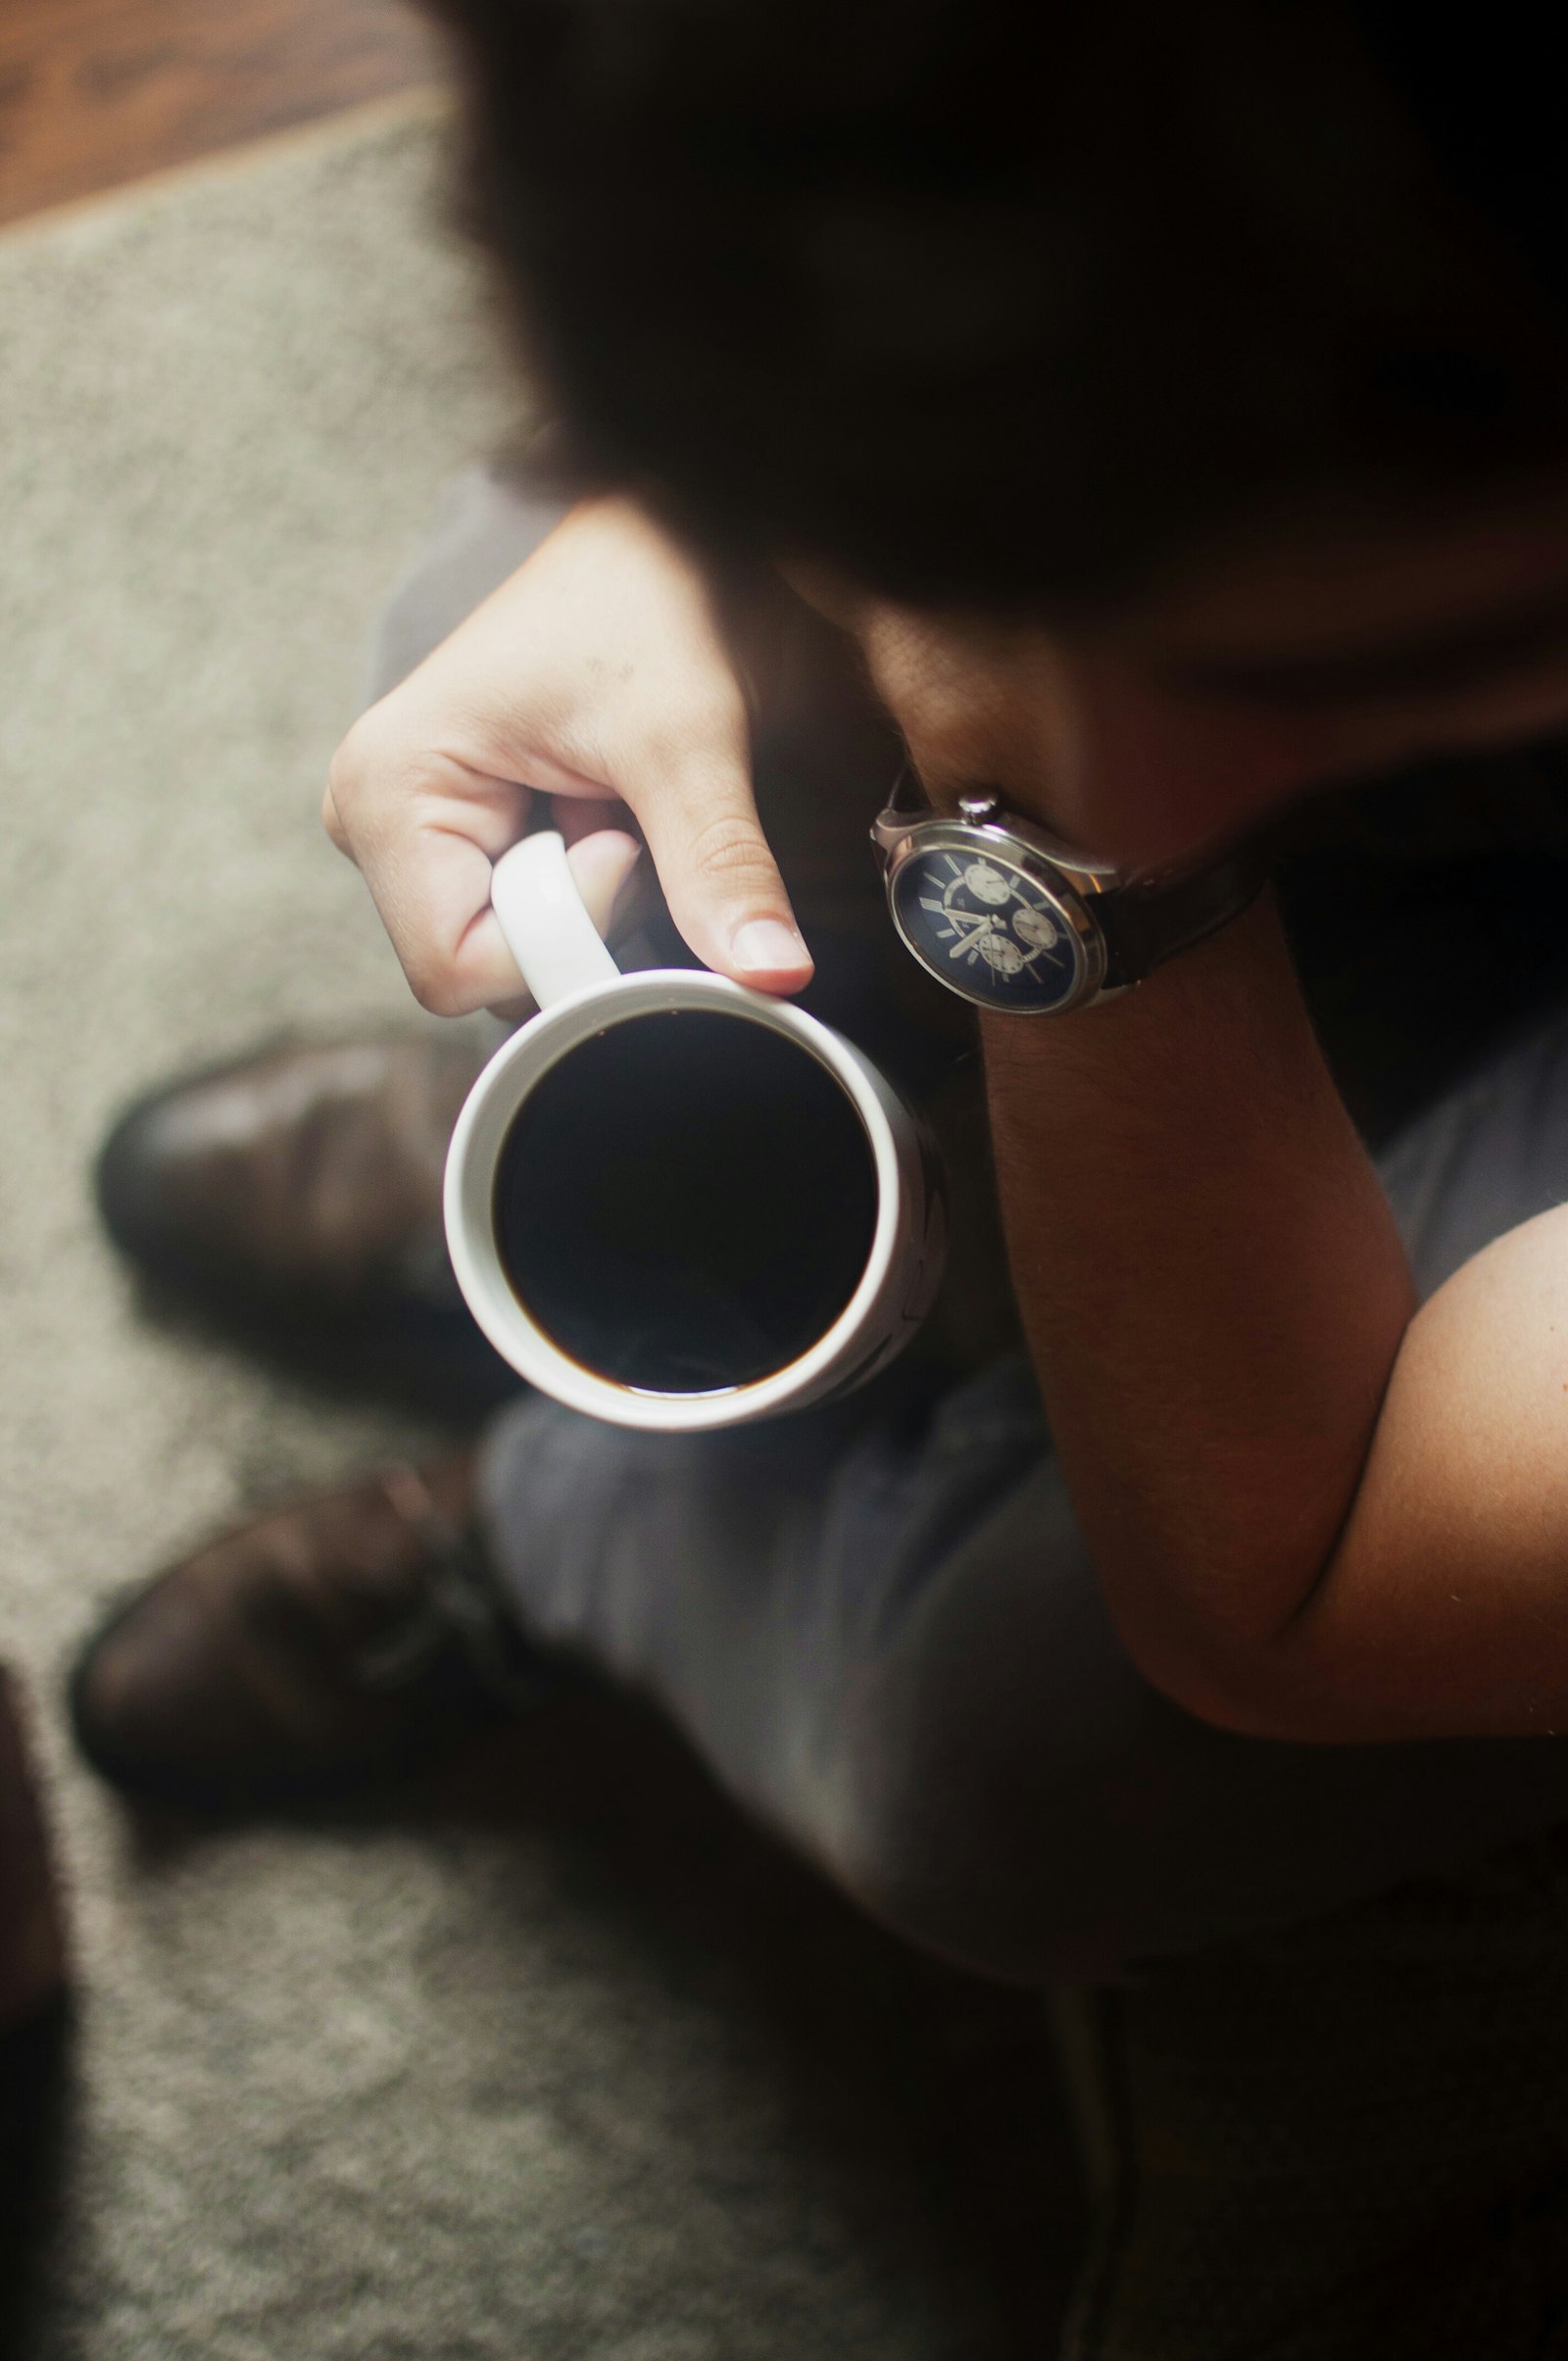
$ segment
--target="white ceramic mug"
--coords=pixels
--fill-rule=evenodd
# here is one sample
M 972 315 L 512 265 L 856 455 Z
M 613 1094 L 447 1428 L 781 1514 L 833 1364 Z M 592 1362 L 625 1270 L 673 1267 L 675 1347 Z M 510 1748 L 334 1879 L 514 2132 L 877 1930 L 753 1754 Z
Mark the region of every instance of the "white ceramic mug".
M 876 1067 L 849 1041 L 795 1006 L 704 970 L 657 969 L 621 974 L 594 927 L 573 882 L 559 833 L 533 833 L 504 855 L 493 871 L 492 902 L 508 944 L 540 1009 L 493 1057 L 470 1091 L 450 1143 L 445 1179 L 445 1222 L 453 1266 L 468 1307 L 498 1353 L 530 1383 L 580 1412 L 621 1425 L 654 1431 L 694 1432 L 755 1421 L 845 1393 L 884 1367 L 915 1333 L 936 1293 L 947 1250 L 947 1203 L 940 1159 L 925 1128 Z M 686 1010 L 714 1011 L 782 1036 L 828 1070 L 859 1121 L 874 1178 L 875 1203 L 870 1249 L 852 1295 L 830 1326 L 794 1359 L 752 1382 L 693 1392 L 643 1390 L 593 1370 L 555 1342 L 521 1302 L 504 1261 L 497 1221 L 497 1174 L 513 1124 L 542 1078 L 577 1048 L 629 1018 Z

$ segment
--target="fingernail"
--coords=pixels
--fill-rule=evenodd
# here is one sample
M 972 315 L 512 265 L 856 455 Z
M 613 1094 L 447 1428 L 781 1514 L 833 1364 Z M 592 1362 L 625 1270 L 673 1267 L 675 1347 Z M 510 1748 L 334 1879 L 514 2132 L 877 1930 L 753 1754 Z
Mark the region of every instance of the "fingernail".
M 796 929 L 776 919 L 760 919 L 747 922 L 738 929 L 732 941 L 732 957 L 736 966 L 755 973 L 788 971 L 809 964 L 809 957 L 803 938 Z

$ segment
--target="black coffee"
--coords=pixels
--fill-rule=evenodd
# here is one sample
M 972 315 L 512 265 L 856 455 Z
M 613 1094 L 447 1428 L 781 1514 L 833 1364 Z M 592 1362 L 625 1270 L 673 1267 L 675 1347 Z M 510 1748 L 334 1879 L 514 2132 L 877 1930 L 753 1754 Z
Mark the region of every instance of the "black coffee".
M 496 1237 L 508 1275 L 528 1314 L 561 1350 L 594 1373 L 638 1391 L 704 1393 L 753 1383 L 794 1362 L 842 1313 L 866 1267 L 876 1219 L 876 1182 L 869 1144 L 852 1101 L 811 1053 L 763 1026 L 715 1011 L 680 1010 L 630 1017 L 574 1048 L 542 1077 L 513 1122 L 499 1165 L 495 1197 Z

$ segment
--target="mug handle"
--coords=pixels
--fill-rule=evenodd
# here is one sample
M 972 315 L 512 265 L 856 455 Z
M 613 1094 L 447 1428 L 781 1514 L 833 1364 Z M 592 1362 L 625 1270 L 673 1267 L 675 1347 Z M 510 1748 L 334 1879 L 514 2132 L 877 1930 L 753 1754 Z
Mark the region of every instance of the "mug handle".
M 540 1009 L 573 993 L 618 980 L 620 971 L 590 918 L 567 864 L 564 841 L 557 830 L 545 830 L 528 835 L 507 851 L 493 866 L 490 898 L 506 943 Z

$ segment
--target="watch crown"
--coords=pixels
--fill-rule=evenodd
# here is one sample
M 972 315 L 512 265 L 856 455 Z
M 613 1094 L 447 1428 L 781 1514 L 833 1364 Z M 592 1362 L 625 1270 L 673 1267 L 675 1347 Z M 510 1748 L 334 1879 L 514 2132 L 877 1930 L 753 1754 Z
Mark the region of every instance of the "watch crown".
M 959 797 L 959 813 L 964 820 L 973 823 L 985 822 L 995 817 L 1000 808 L 998 797 L 993 792 L 979 791 Z

